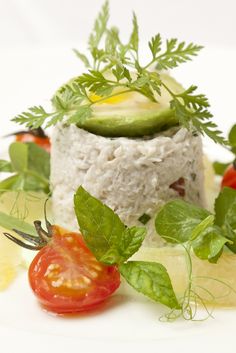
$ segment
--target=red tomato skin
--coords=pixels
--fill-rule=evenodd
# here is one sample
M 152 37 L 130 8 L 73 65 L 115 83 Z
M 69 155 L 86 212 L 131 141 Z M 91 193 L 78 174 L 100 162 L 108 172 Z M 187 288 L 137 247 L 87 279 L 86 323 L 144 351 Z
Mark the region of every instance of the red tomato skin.
M 222 189 L 224 187 L 230 187 L 234 189 L 236 189 L 236 171 L 233 165 L 227 168 L 224 174 L 221 185 Z
M 58 227 L 55 227 L 52 241 L 48 245 L 41 249 L 31 263 L 28 274 L 30 286 L 40 303 L 44 306 L 46 310 L 60 314 L 78 313 L 78 312 L 90 310 L 96 307 L 112 294 L 120 286 L 120 275 L 116 266 L 107 266 L 98 262 L 90 251 L 86 246 L 81 235 L 77 233 L 68 233 Z
M 21 133 L 23 134 L 16 135 L 16 141 L 21 142 L 33 142 L 38 145 L 44 149 L 48 152 L 50 152 L 51 146 L 51 145 L 50 141 L 48 137 L 41 137 L 35 136 L 29 133 Z

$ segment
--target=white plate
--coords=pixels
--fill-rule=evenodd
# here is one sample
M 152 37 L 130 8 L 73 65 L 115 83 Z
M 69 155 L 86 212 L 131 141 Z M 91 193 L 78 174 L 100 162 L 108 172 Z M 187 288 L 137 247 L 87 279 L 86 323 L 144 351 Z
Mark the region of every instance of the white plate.
M 173 323 L 164 323 L 159 321 L 159 317 L 163 314 L 165 308 L 150 301 L 132 291 L 128 292 L 122 288 L 100 309 L 92 313 L 75 316 L 71 318 L 56 317 L 45 312 L 39 307 L 28 285 L 26 272 L 23 272 L 7 291 L 0 293 L 0 351 L 6 353 L 48 352 L 63 353 L 76 351 L 81 353 L 92 352 L 142 352 L 147 351 L 154 352 L 158 351 L 169 352 L 173 351 L 190 352 L 235 352 L 235 344 L 236 310 L 214 310 L 215 318 L 200 322 L 187 322 L 183 320 L 179 320 Z M 44 87 L 47 92 L 53 92 L 54 84 L 63 81 L 65 77 L 73 76 L 77 71 L 77 64 L 69 68 L 64 66 L 65 57 L 60 57 L 59 52 L 64 53 L 64 48 L 49 52 L 45 51 L 22 53 L 18 56 L 18 69 L 13 71 L 14 81 L 25 79 L 26 84 L 21 91 L 13 87 L 11 91 L 4 90 L 5 98 L 0 109 L 5 113 L 3 121 L 1 117 L 2 132 L 6 133 L 13 128 L 6 117 L 31 104 L 44 103 L 45 96 Z M 231 50 L 224 51 L 219 50 L 209 50 L 193 64 L 183 67 L 176 72 L 177 77 L 182 77 L 182 81 L 187 84 L 199 82 L 201 89 L 207 93 L 211 99 L 217 122 L 225 132 L 236 119 L 232 114 L 234 110 L 236 72 L 231 72 L 231 68 L 236 61 L 236 52 Z M 211 157 L 220 155 L 224 159 L 224 153 L 222 149 L 206 142 L 206 146 Z M 224 73 L 218 71 L 222 60 L 227 58 L 233 64 L 224 68 Z M 8 72 L 1 72 L 5 84 L 1 87 L 10 86 Z M 53 71 L 47 70 L 47 80 L 42 80 L 40 72 L 52 65 Z M 6 62 L 13 59 L 6 54 L 3 58 Z M 13 100 L 17 101 L 15 106 L 9 105 Z M 33 61 L 35 65 L 33 69 L 30 65 Z M 40 68 L 35 72 L 36 66 Z

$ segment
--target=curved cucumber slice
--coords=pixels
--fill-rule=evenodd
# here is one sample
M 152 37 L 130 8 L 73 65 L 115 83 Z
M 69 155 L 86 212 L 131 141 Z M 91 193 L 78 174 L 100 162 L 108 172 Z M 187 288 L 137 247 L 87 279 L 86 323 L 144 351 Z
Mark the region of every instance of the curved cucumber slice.
M 103 136 L 118 137 L 141 137 L 141 136 L 153 134 L 157 132 L 165 130 L 172 126 L 178 125 L 178 122 L 174 116 L 172 110 L 167 108 L 163 108 L 155 111 L 145 112 L 133 114 L 121 115 L 101 115 L 97 116 L 95 115 L 88 119 L 82 124 L 77 124 L 77 126 L 95 134 Z

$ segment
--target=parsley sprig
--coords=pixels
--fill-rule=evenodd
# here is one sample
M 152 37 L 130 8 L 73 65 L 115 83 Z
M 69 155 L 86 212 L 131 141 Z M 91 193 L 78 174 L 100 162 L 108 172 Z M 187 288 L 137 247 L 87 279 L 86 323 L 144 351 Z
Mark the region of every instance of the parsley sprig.
M 139 57 L 139 26 L 134 12 L 132 30 L 128 43 L 122 43 L 117 27 L 108 27 L 109 13 L 109 5 L 107 0 L 98 15 L 88 42 L 89 56 L 74 49 L 75 53 L 89 71 L 77 77 L 57 91 L 52 101 L 54 109 L 52 112 L 48 112 L 41 106 L 32 107 L 27 111 L 17 116 L 12 120 L 31 128 L 37 128 L 43 125 L 47 127 L 63 121 L 69 124 L 82 123 L 93 115 L 93 106 L 112 97 L 130 92 L 136 92 L 157 103 L 163 88 L 168 91 L 171 97 L 170 106 L 178 122 L 191 131 L 207 135 L 218 144 L 228 144 L 211 119 L 213 115 L 208 111 L 209 103 L 205 95 L 196 93 L 197 86 L 191 86 L 180 94 L 174 93 L 169 86 L 161 80 L 160 70 L 172 69 L 190 60 L 203 48 L 192 43 L 179 42 L 175 39 L 167 40 L 164 45 L 160 34 L 155 35 L 148 43 L 151 57 L 147 63 L 143 65 Z M 94 94 L 101 98 L 93 99 Z

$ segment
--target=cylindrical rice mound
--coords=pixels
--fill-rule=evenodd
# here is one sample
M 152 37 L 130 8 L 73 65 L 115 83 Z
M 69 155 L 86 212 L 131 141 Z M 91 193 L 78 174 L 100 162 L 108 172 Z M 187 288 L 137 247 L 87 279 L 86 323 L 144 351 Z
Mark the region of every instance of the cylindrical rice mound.
M 54 221 L 62 226 L 72 230 L 78 228 L 73 206 L 73 196 L 80 184 L 90 193 L 113 209 L 127 226 L 142 225 L 139 219 L 143 214 L 148 214 L 151 218 L 146 225 L 148 232 L 146 239 L 146 246 L 156 246 L 162 243 L 155 231 L 154 221 L 158 209 L 169 200 L 180 197 L 196 204 L 204 206 L 204 199 L 202 149 L 201 137 L 193 135 L 185 129 L 172 128 L 156 135 L 143 138 L 107 138 L 90 133 L 73 125 L 68 126 L 58 125 L 54 130 L 52 138 L 51 163 L 51 178 Z

